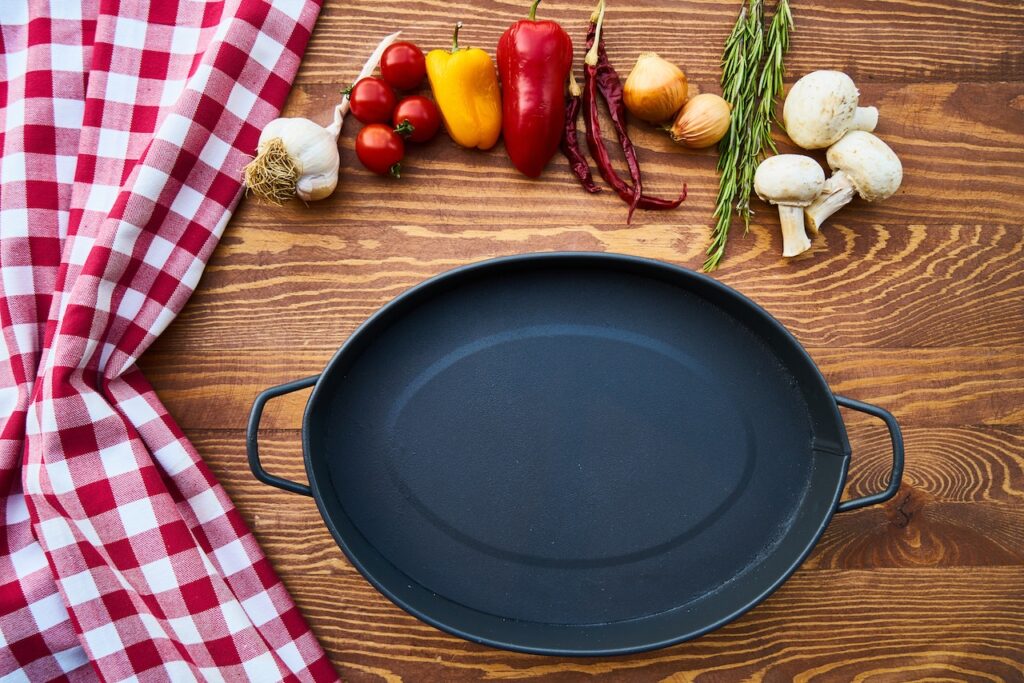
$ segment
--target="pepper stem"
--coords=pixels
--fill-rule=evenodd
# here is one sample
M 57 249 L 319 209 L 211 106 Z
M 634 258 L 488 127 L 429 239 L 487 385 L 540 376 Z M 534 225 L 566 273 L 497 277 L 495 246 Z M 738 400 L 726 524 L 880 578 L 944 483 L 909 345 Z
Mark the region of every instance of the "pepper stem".
M 541 0 L 533 0 L 528 16 L 528 19 L 532 21 L 536 21 L 536 14 L 537 8 Z
M 452 54 L 456 53 L 460 49 L 458 43 L 458 36 L 459 32 L 463 25 L 462 21 L 458 21 L 455 25 L 453 36 L 452 44 L 452 48 L 451 50 Z
M 570 68 L 569 77 L 569 83 L 568 88 L 571 96 L 576 97 L 581 96 L 582 92 L 581 88 L 574 75 L 572 68 Z
M 592 46 L 585 56 L 585 64 L 589 66 L 596 66 L 598 59 L 598 52 L 600 43 L 605 11 L 605 0 L 600 0 L 597 9 L 595 13 L 597 17 L 596 22 L 596 29 L 594 41 Z M 591 15 L 591 21 L 594 22 L 594 15 Z

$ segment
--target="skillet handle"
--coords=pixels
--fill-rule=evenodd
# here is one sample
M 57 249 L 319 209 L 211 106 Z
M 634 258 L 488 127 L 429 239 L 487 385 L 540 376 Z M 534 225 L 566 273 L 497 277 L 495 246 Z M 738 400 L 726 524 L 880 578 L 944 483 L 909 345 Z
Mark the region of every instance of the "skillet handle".
M 312 492 L 309 486 L 281 478 L 265 471 L 260 463 L 258 447 L 258 432 L 263 410 L 267 402 L 273 398 L 312 386 L 317 382 L 320 376 L 316 375 L 269 388 L 260 393 L 255 400 L 249 418 L 246 442 L 249 466 L 256 479 L 264 483 L 289 492 L 312 496 Z
M 862 412 L 883 420 L 887 426 L 892 444 L 893 462 L 888 486 L 884 491 L 839 503 L 837 507 L 837 512 L 846 512 L 889 500 L 895 495 L 900 486 L 904 463 L 904 449 L 902 435 L 898 424 L 894 416 L 883 408 L 838 395 L 833 395 L 838 405 Z

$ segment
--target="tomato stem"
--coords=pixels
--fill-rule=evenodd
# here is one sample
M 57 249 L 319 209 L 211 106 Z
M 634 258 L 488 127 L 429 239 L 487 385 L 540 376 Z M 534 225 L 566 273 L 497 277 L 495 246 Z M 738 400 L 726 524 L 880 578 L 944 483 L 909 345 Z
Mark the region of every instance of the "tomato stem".
M 398 134 L 404 136 L 408 136 L 414 133 L 415 127 L 408 119 L 404 119 L 399 125 L 395 127 L 394 131 Z
M 536 14 L 537 8 L 541 0 L 533 0 L 528 16 L 528 20 L 535 21 L 536 19 Z
M 391 166 L 389 170 L 389 175 L 395 178 L 401 178 L 401 162 L 397 162 Z

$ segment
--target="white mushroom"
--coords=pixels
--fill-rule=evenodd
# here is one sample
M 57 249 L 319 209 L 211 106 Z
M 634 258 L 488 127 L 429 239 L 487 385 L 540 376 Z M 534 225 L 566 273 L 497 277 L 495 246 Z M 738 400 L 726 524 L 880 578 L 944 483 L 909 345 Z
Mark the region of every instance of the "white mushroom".
M 804 229 L 803 207 L 808 206 L 821 191 L 824 184 L 824 173 L 819 164 L 812 159 L 803 155 L 783 154 L 767 158 L 758 166 L 754 179 L 754 189 L 762 200 L 778 205 L 784 245 L 783 256 L 788 257 L 796 256 L 810 248 L 810 241 Z
M 848 133 L 828 150 L 826 157 L 833 174 L 826 182 L 823 191 L 805 210 L 808 228 L 816 234 L 825 220 L 852 200 L 855 194 L 869 202 L 884 200 L 894 194 L 902 183 L 902 166 L 900 160 L 889 146 L 873 134 L 861 131 L 854 131 Z
M 874 131 L 878 119 L 878 110 L 874 107 L 859 107 L 859 93 L 852 79 L 844 73 L 836 71 L 815 71 L 804 76 L 793 85 L 784 103 L 783 118 L 786 131 L 795 144 L 805 149 L 817 149 L 829 147 L 850 130 Z

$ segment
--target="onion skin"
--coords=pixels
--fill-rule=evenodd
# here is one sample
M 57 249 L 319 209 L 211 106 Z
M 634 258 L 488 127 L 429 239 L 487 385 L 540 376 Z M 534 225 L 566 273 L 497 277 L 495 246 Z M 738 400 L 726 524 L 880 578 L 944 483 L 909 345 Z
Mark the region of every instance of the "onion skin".
M 641 54 L 624 84 L 624 103 L 631 114 L 649 123 L 661 123 L 671 118 L 686 103 L 687 93 L 687 79 L 683 71 L 671 63 L 652 52 Z
M 670 135 L 675 142 L 692 149 L 700 149 L 712 146 L 721 140 L 729 129 L 731 110 L 730 104 L 718 95 L 706 93 L 695 96 L 687 102 L 679 113 L 670 129 Z

